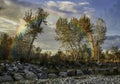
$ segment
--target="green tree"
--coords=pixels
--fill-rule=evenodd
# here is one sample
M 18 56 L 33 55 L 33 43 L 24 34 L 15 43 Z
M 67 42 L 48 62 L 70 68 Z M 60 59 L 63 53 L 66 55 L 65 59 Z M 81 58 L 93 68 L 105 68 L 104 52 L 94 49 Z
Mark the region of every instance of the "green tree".
M 71 55 L 72 53 L 73 59 L 74 60 L 78 59 L 78 58 L 81 54 L 81 42 L 83 38 L 84 34 L 82 31 L 82 30 L 79 29 L 75 24 L 76 18 L 72 18 L 69 22 L 66 18 L 62 18 L 60 17 L 57 22 L 56 25 L 56 31 L 55 29 L 56 33 L 56 40 L 61 42 L 63 47 L 68 51 L 70 51 Z
M 56 40 L 60 41 L 62 44 L 62 46 L 66 48 L 66 50 L 70 51 L 72 55 L 73 55 L 75 59 L 80 55 L 81 56 L 84 54 L 80 52 L 82 52 L 85 50 L 81 48 L 83 44 L 82 45 L 83 40 L 86 40 L 86 44 L 87 44 L 86 48 L 88 51 L 85 51 L 90 54 L 88 54 L 88 56 L 91 55 L 91 59 L 92 58 L 95 60 L 99 60 L 101 49 L 101 46 L 105 39 L 106 30 L 106 26 L 104 20 L 99 18 L 97 19 L 96 23 L 92 24 L 90 18 L 85 15 L 83 15 L 80 19 L 74 18 L 71 19 L 70 22 L 65 18 L 59 18 L 56 24 Z M 90 51 L 88 50 L 92 50 L 91 51 L 91 53 L 88 52 Z M 87 48 L 87 47 L 91 47 L 89 48 L 91 49 Z
M 100 18 L 98 18 L 96 22 L 95 27 L 93 30 L 94 46 L 94 50 L 95 50 L 94 56 L 95 54 L 95 59 L 99 61 L 101 52 L 101 46 L 104 42 L 104 41 L 106 38 L 106 26 L 104 20 Z
M 38 35 L 39 34 L 41 34 L 43 30 L 42 25 L 41 27 L 42 23 L 46 24 L 46 18 L 48 15 L 49 14 L 42 9 L 43 8 L 38 8 L 38 10 L 34 15 L 32 11 L 32 10 L 27 11 L 25 14 L 24 18 L 23 18 L 26 22 L 27 24 L 26 25 L 28 29 L 26 32 L 27 34 L 31 35 L 32 39 L 30 43 L 30 46 L 28 50 L 28 58 L 30 56 L 32 47 L 34 42 L 34 41 Z
M 112 46 L 110 50 L 111 51 L 111 55 L 114 57 L 112 57 L 113 61 L 114 61 L 118 59 L 119 59 L 119 50 L 118 46 Z
M 15 36 L 14 41 L 13 50 L 12 48 L 12 53 L 11 53 L 14 57 L 15 58 L 19 59 L 20 58 L 24 58 L 28 55 L 26 54 L 28 51 L 29 45 L 31 40 L 29 35 L 25 35 L 21 33 L 19 35 Z
M 2 57 L 0 58 L 5 59 L 9 58 L 8 57 L 9 51 L 8 53 L 9 46 L 8 48 L 9 42 L 9 38 L 8 34 L 5 33 L 1 35 L 1 39 L 0 48 L 0 54 Z

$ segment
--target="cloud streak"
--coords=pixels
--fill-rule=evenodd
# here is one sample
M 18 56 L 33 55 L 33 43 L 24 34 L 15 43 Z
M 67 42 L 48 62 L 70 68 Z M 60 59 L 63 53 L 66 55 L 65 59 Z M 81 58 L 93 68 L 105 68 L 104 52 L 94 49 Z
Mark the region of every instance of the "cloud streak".
M 86 5 L 90 5 L 90 3 L 88 2 L 80 2 L 79 5 L 82 6 Z

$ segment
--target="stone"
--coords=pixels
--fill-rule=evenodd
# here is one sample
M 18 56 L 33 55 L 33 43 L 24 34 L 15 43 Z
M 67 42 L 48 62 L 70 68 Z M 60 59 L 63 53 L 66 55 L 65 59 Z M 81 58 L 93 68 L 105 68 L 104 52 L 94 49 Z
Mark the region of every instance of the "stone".
M 37 68 L 36 71 L 37 73 L 41 73 L 43 71 L 41 69 Z
M 67 70 L 68 77 L 69 76 L 75 76 L 76 74 L 76 70 Z
M 39 79 L 37 77 L 33 72 L 29 71 L 26 70 L 25 73 L 25 78 L 29 80 Z
M 25 67 L 21 64 L 18 64 L 17 66 L 19 70 L 23 70 L 24 68 Z
M 13 68 L 14 73 L 15 72 L 19 71 L 18 70 L 18 69 L 15 65 Z
M 13 81 L 13 78 L 9 75 L 3 75 L 5 76 L 0 76 L 0 82 L 8 82 Z
M 24 79 L 22 75 L 19 73 L 15 73 L 14 76 L 13 76 L 16 81 L 23 80 Z
M 59 76 L 62 77 L 67 77 L 67 72 L 59 72 Z
M 82 70 L 76 70 L 76 75 L 78 76 L 83 75 L 83 74 Z
M 57 75 L 54 73 L 49 73 L 48 76 L 48 78 L 57 78 Z
M 93 72 L 89 71 L 91 70 L 86 69 L 82 70 L 83 74 L 85 75 L 89 75 Z
M 40 72 L 42 73 L 38 73 L 38 78 L 41 79 L 47 79 L 48 77 L 47 73 L 45 72 Z

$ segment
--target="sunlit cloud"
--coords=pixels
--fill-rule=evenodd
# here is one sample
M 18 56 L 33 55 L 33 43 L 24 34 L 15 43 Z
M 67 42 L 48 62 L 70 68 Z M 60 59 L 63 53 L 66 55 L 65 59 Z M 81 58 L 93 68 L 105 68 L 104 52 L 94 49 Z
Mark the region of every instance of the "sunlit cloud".
M 88 5 L 91 3 L 87 2 L 79 2 L 80 7 L 81 6 Z

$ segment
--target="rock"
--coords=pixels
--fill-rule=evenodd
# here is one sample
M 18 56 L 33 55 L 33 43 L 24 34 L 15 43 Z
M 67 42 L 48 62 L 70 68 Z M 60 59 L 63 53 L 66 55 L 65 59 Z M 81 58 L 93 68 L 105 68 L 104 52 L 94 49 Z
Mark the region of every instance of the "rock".
M 19 63 L 17 66 L 19 70 L 23 70 L 24 68 L 24 66 L 23 65 Z
M 13 63 L 12 62 L 11 67 L 15 67 L 15 63 Z
M 42 73 L 38 73 L 38 78 L 41 79 L 47 79 L 48 77 L 47 73 L 45 72 L 40 72 Z
M 48 73 L 48 78 L 57 78 L 57 75 L 54 73 L 50 73 L 49 75 Z
M 13 72 L 13 68 L 11 67 L 10 66 L 7 70 L 7 71 L 12 72 Z
M 15 66 L 13 67 L 12 67 L 14 72 L 17 72 L 18 70 L 19 69 Z
M 12 77 L 8 75 L 3 75 L 5 76 L 0 76 L 0 82 L 8 82 L 13 81 Z
M 85 75 L 89 75 L 93 72 L 89 71 L 91 70 L 86 69 L 82 70 L 83 74 Z
M 30 66 L 24 66 L 25 71 L 26 70 L 29 70 L 30 68 Z
M 25 78 L 29 80 L 39 79 L 37 77 L 33 72 L 29 71 L 25 71 Z
M 76 70 L 67 70 L 68 77 L 69 76 L 75 76 L 76 74 Z
M 4 67 L 0 66 L 0 76 L 2 76 L 4 71 Z
M 59 72 L 59 76 L 62 77 L 67 77 L 67 72 Z
M 22 75 L 19 73 L 15 73 L 14 76 L 13 76 L 16 81 L 23 80 L 24 79 Z
M 78 76 L 83 75 L 83 74 L 82 70 L 76 70 L 76 75 Z
M 41 73 L 43 71 L 41 69 L 37 68 L 36 71 L 37 73 Z

